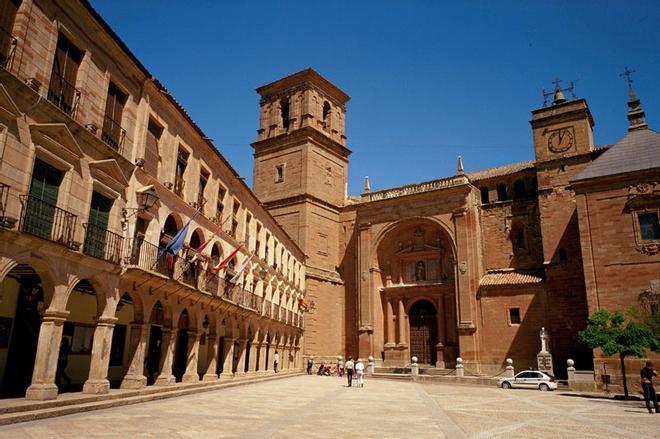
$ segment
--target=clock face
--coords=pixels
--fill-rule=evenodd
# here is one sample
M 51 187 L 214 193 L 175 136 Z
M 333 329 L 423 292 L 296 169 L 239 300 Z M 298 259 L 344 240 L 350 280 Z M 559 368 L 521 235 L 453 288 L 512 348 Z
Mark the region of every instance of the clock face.
M 553 131 L 548 138 L 548 148 L 553 152 L 558 153 L 565 152 L 573 146 L 574 141 L 574 137 L 571 128 L 563 128 L 558 130 Z

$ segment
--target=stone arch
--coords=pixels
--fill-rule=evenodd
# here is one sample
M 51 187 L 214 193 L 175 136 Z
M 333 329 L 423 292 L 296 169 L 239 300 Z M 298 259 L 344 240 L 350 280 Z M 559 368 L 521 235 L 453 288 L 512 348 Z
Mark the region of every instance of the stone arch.
M 196 249 L 201 246 L 201 244 L 205 242 L 204 234 L 201 228 L 196 228 L 192 233 L 188 241 L 189 243 L 189 247 L 192 249 Z
M 212 246 L 210 257 L 210 259 L 212 266 L 216 266 L 220 262 L 223 255 L 223 252 L 222 247 L 218 242 L 214 242 Z
M 4 256 L 0 257 L 0 284 L 4 281 L 8 274 L 13 270 L 25 265 L 30 267 L 40 279 L 41 285 L 44 292 L 44 305 L 46 309 L 50 308 L 54 294 L 54 290 L 57 283 L 57 278 L 49 263 L 42 259 L 31 255 L 31 252 L 22 252 L 10 258 Z
M 159 242 L 160 245 L 166 245 L 183 226 L 183 221 L 180 215 L 173 212 L 168 214 L 163 223 L 160 235 Z
M 123 307 L 130 303 L 133 309 L 133 321 L 139 323 L 145 322 L 145 313 L 143 300 L 140 294 L 136 292 L 124 291 L 121 295 L 119 301 L 116 312 L 119 313 Z
M 455 260 L 457 254 L 456 247 L 455 236 L 450 225 L 446 224 L 443 220 L 433 217 L 427 217 L 415 216 L 403 219 L 390 223 L 378 232 L 372 241 L 371 252 L 372 256 L 376 254 L 379 247 L 384 239 L 393 231 L 399 227 L 408 223 L 412 223 L 416 221 L 429 222 L 437 226 L 443 231 L 452 251 Z

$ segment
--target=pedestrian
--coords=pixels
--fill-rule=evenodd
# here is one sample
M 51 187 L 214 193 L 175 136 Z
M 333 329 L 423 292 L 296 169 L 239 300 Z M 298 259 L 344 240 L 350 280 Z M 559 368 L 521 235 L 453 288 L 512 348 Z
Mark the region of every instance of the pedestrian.
M 354 367 L 354 363 L 352 357 L 349 357 L 348 361 L 346 361 L 345 365 L 345 369 L 347 376 L 348 383 L 348 387 L 352 387 L 352 382 Z
M 307 373 L 308 375 L 312 375 L 313 365 L 313 357 L 310 356 L 307 361 Z
M 71 378 L 66 374 L 65 370 L 68 363 L 68 357 L 71 350 L 68 337 L 63 337 L 62 339 L 58 356 L 56 374 L 56 381 L 59 385 L 63 385 L 62 378 L 63 378 L 67 381 L 67 385 L 71 385 Z
M 276 350 L 274 354 L 274 372 L 277 373 L 278 373 L 279 358 L 279 354 L 277 350 Z
M 364 387 L 364 369 L 365 369 L 364 365 L 359 358 L 357 361 L 355 365 L 355 369 L 357 378 L 357 383 L 358 387 Z
M 651 361 L 647 361 L 645 367 L 641 369 L 640 374 L 641 378 L 641 382 L 645 401 L 647 409 L 652 415 L 653 411 L 651 405 L 652 401 L 655 409 L 655 413 L 660 413 L 660 408 L 657 399 L 656 392 L 653 385 L 653 378 L 658 376 L 655 370 Z
M 337 375 L 338 376 L 340 377 L 343 376 L 343 365 L 342 356 L 338 356 L 337 361 L 336 369 Z

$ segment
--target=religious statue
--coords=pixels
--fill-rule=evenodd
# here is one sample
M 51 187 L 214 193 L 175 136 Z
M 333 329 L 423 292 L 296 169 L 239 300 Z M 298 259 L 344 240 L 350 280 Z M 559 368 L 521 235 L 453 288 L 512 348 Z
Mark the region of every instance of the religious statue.
M 540 333 L 539 333 L 541 341 L 541 352 L 549 352 L 548 348 L 549 334 L 547 330 L 546 331 L 544 327 L 542 327 Z
M 426 275 L 425 264 L 423 261 L 419 261 L 416 263 L 415 270 L 415 277 L 416 281 L 422 281 L 426 280 Z

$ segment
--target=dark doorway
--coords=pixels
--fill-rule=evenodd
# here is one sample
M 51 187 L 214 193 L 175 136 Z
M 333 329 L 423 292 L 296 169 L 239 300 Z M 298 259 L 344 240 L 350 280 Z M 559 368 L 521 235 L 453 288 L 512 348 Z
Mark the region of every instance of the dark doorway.
M 437 357 L 436 344 L 437 346 L 437 313 L 435 308 L 432 303 L 426 300 L 420 300 L 413 305 L 409 312 L 410 334 L 411 357 L 416 356 L 420 364 L 424 364 L 435 365 Z
M 3 283 L 5 294 L 4 300 L 8 300 L 8 289 L 13 282 L 17 282 L 16 305 L 13 321 L 10 317 L 3 317 L 0 321 L 4 335 L 0 342 L 0 346 L 9 348 L 0 394 L 3 397 L 22 397 L 30 384 L 35 361 L 41 321 L 39 309 L 44 307 L 44 295 L 40 278 L 30 266 L 20 264 L 10 271 Z
M 150 328 L 149 341 L 145 363 L 147 381 L 147 385 L 153 385 L 160 372 L 160 363 L 162 347 L 162 326 L 164 318 L 164 311 L 161 303 L 157 301 L 152 310 L 150 318 L 151 327 Z
M 179 321 L 175 356 L 172 370 L 177 382 L 181 382 L 186 370 L 188 355 L 188 312 L 184 309 L 180 316 Z
M 225 355 L 224 344 L 225 338 L 226 337 L 223 336 L 219 337 L 218 346 L 218 360 L 216 366 L 216 375 L 220 375 L 224 370 L 224 363 Z

